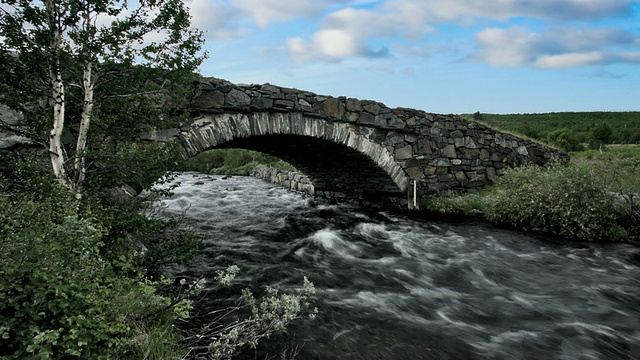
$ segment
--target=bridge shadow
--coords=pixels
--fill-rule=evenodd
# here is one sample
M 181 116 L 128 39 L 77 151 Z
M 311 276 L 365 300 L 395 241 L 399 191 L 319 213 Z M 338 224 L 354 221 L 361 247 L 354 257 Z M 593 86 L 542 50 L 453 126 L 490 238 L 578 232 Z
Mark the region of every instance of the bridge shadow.
M 329 197 L 339 197 L 359 199 L 379 199 L 383 197 L 399 197 L 404 196 L 404 192 L 393 180 L 388 173 L 377 164 L 368 156 L 356 150 L 344 145 L 310 136 L 281 134 L 269 134 L 271 135 L 253 136 L 234 139 L 218 145 L 211 149 L 230 148 L 239 148 L 261 152 L 281 159 L 289 163 L 308 176 L 314 187 L 316 194 L 325 194 Z

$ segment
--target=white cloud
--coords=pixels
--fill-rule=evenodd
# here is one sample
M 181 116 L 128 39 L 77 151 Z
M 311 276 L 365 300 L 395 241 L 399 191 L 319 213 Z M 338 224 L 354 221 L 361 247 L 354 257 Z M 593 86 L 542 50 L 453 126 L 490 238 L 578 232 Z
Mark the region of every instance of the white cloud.
M 225 0 L 187 0 L 186 4 L 190 9 L 190 13 L 192 16 L 192 26 L 193 26 L 205 32 L 205 36 L 210 39 L 228 39 L 240 37 L 249 34 L 248 30 L 240 24 L 241 13 L 236 9 L 232 8 Z
M 513 28 L 508 30 L 498 29 L 488 29 L 483 31 L 476 35 L 478 41 L 485 50 L 480 54 L 481 59 L 493 65 L 500 66 L 515 66 L 525 64 L 532 60 L 537 48 L 542 42 L 539 35 L 527 32 L 524 28 Z
M 557 55 L 548 55 L 542 56 L 534 62 L 534 66 L 544 68 L 554 68 L 575 67 L 593 65 L 606 65 L 614 63 L 625 63 L 640 64 L 640 51 L 638 52 L 600 52 L 578 53 L 569 53 Z
M 517 17 L 527 17 L 562 20 L 567 19 L 589 19 L 621 14 L 630 11 L 630 0 L 428 0 L 388 0 L 380 3 L 378 7 L 363 9 L 343 8 L 330 14 L 322 21 L 321 27 L 309 42 L 297 37 L 291 44 L 305 45 L 305 57 L 290 47 L 290 55 L 298 61 L 310 61 L 315 60 L 334 61 L 353 56 L 371 56 L 375 54 L 368 45 L 369 40 L 383 38 L 390 39 L 401 37 L 416 41 L 433 31 L 438 24 L 452 22 L 460 24 L 468 24 L 480 18 L 496 20 L 505 20 Z M 528 47 L 537 46 L 535 40 L 520 36 L 517 40 L 523 43 L 510 44 L 508 48 L 503 50 L 493 49 L 484 55 L 493 63 L 503 65 L 516 65 L 528 61 L 529 52 Z M 493 42 L 492 37 L 506 37 L 497 31 L 490 31 L 479 36 L 480 41 Z M 299 3 L 309 7 L 307 0 Z M 574 36 L 577 42 L 581 41 L 580 36 Z M 277 0 L 269 0 L 264 3 L 270 3 Z M 258 0 L 240 0 L 253 2 Z M 589 40 L 598 40 L 592 36 Z
M 556 68 L 577 67 L 597 64 L 601 64 L 605 58 L 605 54 L 601 52 L 589 52 L 587 53 L 568 53 L 556 55 L 544 55 L 539 57 L 533 64 L 534 66 L 544 68 Z
M 389 51 L 385 48 L 375 50 L 368 46 L 362 38 L 347 30 L 337 29 L 329 29 L 316 32 L 313 36 L 311 41 L 308 42 L 299 37 L 288 39 L 286 43 L 290 57 L 297 63 L 320 60 L 321 61 L 337 62 L 349 57 L 354 57 L 358 56 L 371 58 L 386 57 Z
M 514 17 L 528 17 L 550 19 L 580 19 L 599 18 L 614 15 L 619 15 L 630 11 L 630 0 L 624 0 L 432 0 L 428 1 L 418 0 L 389 0 L 384 7 L 387 11 L 398 11 L 410 16 L 410 19 L 418 19 L 429 22 L 458 21 L 466 22 L 481 18 L 496 19 L 501 20 Z
M 293 1 L 271 0 L 232 0 L 233 6 L 252 17 L 261 28 L 268 26 L 272 22 L 289 20 L 300 17 L 310 17 L 320 14 L 328 5 L 328 0 L 297 0 Z
M 541 34 L 530 32 L 522 28 L 498 29 L 485 29 L 477 34 L 476 38 L 482 50 L 473 56 L 474 59 L 483 61 L 496 66 L 531 66 L 543 68 L 560 68 L 615 63 L 619 62 L 640 63 L 640 48 L 633 34 L 617 29 L 559 29 Z M 622 52 L 616 49 L 620 47 L 638 48 L 638 52 Z

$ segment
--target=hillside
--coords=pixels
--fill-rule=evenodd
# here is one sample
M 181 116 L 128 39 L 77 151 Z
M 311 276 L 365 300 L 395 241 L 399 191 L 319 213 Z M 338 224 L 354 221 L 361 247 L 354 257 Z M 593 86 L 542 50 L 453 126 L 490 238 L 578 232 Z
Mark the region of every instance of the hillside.
M 558 139 L 566 140 L 567 137 L 571 137 L 580 144 L 587 145 L 592 142 L 594 129 L 599 124 L 606 123 L 612 131 L 609 143 L 616 144 L 635 144 L 640 143 L 640 112 L 560 112 L 556 113 L 526 114 L 488 114 L 482 113 L 464 114 L 460 117 L 484 123 L 494 128 L 526 136 L 539 141 L 543 141 L 563 147 Z

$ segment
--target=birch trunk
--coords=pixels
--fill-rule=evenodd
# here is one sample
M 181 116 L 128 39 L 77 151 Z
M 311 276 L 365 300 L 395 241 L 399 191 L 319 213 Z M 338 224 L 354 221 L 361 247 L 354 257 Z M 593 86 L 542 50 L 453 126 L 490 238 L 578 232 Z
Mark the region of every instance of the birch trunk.
M 84 102 L 76 148 L 75 169 L 77 173 L 77 181 L 76 188 L 79 189 L 84 181 L 86 172 L 86 159 L 85 154 L 89 128 L 94 102 L 93 104 L 94 85 L 92 79 L 92 62 L 87 61 L 84 66 L 83 75 L 83 82 Z
M 49 152 L 52 164 L 54 174 L 64 185 L 69 186 L 68 179 L 64 166 L 65 160 L 62 145 L 61 138 L 64 126 L 65 116 L 65 91 L 64 84 L 59 73 L 54 70 L 52 73 L 52 92 L 54 104 L 53 105 L 53 125 L 50 132 L 49 145 Z
M 53 122 L 49 140 L 49 152 L 54 174 L 59 181 L 67 187 L 71 187 L 67 174 L 64 167 L 65 161 L 65 156 L 63 151 L 61 138 L 64 127 L 65 117 L 65 86 L 62 77 L 60 60 L 56 53 L 60 49 L 62 40 L 62 31 L 57 16 L 55 6 L 52 0 L 46 0 L 46 6 L 49 17 L 49 26 L 52 31 L 51 48 L 54 57 L 54 61 L 50 71 L 50 76 L 52 89 L 53 107 Z

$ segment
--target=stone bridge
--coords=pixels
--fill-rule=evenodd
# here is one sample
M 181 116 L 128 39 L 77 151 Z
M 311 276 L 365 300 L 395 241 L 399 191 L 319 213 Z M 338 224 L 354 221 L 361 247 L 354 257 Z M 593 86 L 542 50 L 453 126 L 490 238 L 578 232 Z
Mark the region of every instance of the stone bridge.
M 497 131 L 479 123 L 469 122 L 457 116 L 428 113 L 424 111 L 405 108 L 392 109 L 379 102 L 342 97 L 331 97 L 300 90 L 269 85 L 239 85 L 215 78 L 200 79 L 199 90 L 190 105 L 192 119 L 177 129 L 159 130 L 142 136 L 141 140 L 165 141 L 176 140 L 185 159 L 214 148 L 241 148 L 259 151 L 278 157 L 292 164 L 308 176 L 311 186 L 305 186 L 305 190 L 315 196 L 350 199 L 382 200 L 392 198 L 413 207 L 426 195 L 449 189 L 466 189 L 480 187 L 495 180 L 506 168 L 529 163 L 544 164 L 553 159 L 567 159 L 565 153 L 531 141 Z

